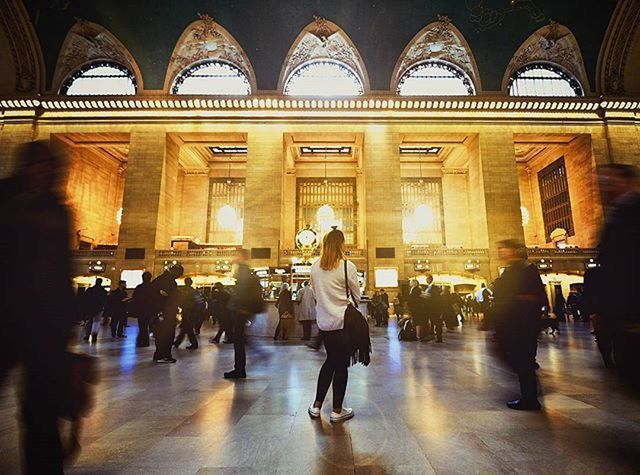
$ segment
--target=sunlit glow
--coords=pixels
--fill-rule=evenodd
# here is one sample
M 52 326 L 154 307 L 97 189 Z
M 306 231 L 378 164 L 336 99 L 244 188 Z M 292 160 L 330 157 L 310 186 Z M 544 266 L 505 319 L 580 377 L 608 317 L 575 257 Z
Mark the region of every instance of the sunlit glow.
M 286 82 L 284 88 L 284 94 L 294 96 L 320 96 L 324 97 L 341 96 L 353 96 L 362 95 L 364 91 L 363 83 L 356 73 L 346 64 L 332 60 L 324 59 L 303 64 L 291 73 Z
M 86 67 L 80 70 L 65 83 L 61 89 L 61 94 L 72 95 L 136 95 L 136 86 L 134 77 L 127 69 L 117 65 L 101 64 Z
M 336 218 L 334 209 L 328 204 L 323 204 L 318 210 L 316 214 L 316 218 L 318 223 L 320 227 L 320 234 L 324 234 L 331 231 L 332 227 L 335 227 L 339 229 L 343 227 L 342 225 L 342 221 Z
M 530 215 L 529 210 L 525 207 L 521 207 L 521 214 L 522 224 L 523 226 L 527 226 L 529 224 L 530 220 Z
M 176 94 L 199 95 L 247 95 L 251 94 L 251 86 L 247 77 L 240 69 L 233 65 L 218 61 L 211 61 L 192 66 L 178 75 L 171 89 L 172 93 Z
M 421 204 L 415 208 L 413 217 L 414 219 L 414 224 L 417 230 L 420 230 L 432 228 L 434 224 L 435 215 L 432 207 L 426 204 Z
M 583 89 L 579 82 L 572 76 L 568 73 L 555 66 L 544 64 L 534 64 L 526 67 L 515 73 L 509 85 L 509 95 L 514 96 L 562 97 L 578 97 L 584 95 Z
M 229 204 L 225 204 L 219 209 L 217 213 L 216 218 L 222 230 L 235 230 L 238 224 L 238 218 L 236 209 Z
M 119 208 L 116 214 L 116 221 L 119 223 L 117 224 L 122 224 L 122 222 L 123 208 Z
M 437 61 L 439 62 L 428 62 L 419 64 L 406 71 L 401 78 L 398 84 L 397 93 L 402 96 L 464 96 L 476 94 L 472 81 L 463 71 L 451 64 Z

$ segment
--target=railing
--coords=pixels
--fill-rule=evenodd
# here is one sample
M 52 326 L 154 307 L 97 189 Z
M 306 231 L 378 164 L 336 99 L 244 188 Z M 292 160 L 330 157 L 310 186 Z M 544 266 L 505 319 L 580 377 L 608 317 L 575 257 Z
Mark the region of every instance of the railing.
M 488 249 L 473 249 L 459 248 L 437 247 L 407 247 L 405 253 L 406 257 L 434 258 L 455 257 L 470 259 L 484 259 L 489 257 Z
M 112 249 L 96 249 L 92 250 L 72 250 L 71 252 L 72 258 L 92 259 L 97 258 L 114 258 L 116 254 L 116 250 Z
M 190 249 L 186 250 L 156 250 L 156 258 L 178 258 L 182 259 L 195 258 L 223 258 L 228 259 L 232 258 L 236 255 L 237 251 L 236 249 Z
M 562 249 L 556 248 L 540 248 L 534 247 L 532 248 L 527 248 L 527 253 L 530 258 L 596 258 L 598 253 L 597 249 L 591 248 L 566 248 Z
M 280 253 L 282 257 L 289 258 L 295 257 L 302 258 L 303 254 L 301 250 L 295 249 L 281 249 Z M 366 254 L 364 249 L 346 248 L 346 257 L 355 258 L 364 258 Z M 315 256 L 319 256 L 321 251 L 317 248 L 312 255 Z

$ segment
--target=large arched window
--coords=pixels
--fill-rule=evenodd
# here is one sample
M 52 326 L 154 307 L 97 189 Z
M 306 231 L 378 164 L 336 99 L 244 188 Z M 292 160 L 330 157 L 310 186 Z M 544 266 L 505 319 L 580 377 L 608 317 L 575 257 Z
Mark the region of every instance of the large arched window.
M 398 83 L 397 90 L 398 94 L 404 96 L 458 96 L 475 95 L 475 90 L 473 83 L 467 74 L 455 65 L 444 61 L 434 60 L 429 60 L 415 65 L 408 69 L 401 77 Z
M 289 75 L 284 86 L 284 94 L 294 96 L 319 96 L 323 97 L 342 96 L 355 96 L 364 94 L 363 82 L 352 68 L 341 62 L 329 59 L 318 59 L 300 65 Z
M 533 63 L 525 66 L 516 71 L 510 78 L 508 89 L 511 96 L 566 97 L 580 97 L 584 96 L 584 91 L 582 86 L 576 78 L 559 66 L 549 63 Z
M 211 60 L 192 65 L 181 72 L 176 78 L 170 91 L 174 94 L 199 95 L 247 95 L 251 94 L 251 85 L 248 78 L 239 68 L 232 64 L 217 60 Z
M 88 64 L 80 68 L 70 75 L 63 84 L 60 90 L 60 94 L 69 95 L 136 95 L 137 85 L 135 75 L 127 68 L 117 63 L 108 61 L 101 61 Z

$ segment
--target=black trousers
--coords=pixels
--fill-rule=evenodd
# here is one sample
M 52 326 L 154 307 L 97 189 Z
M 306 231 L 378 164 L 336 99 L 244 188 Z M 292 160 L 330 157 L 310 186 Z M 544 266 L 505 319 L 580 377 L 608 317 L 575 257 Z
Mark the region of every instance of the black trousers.
M 172 357 L 171 348 L 174 340 L 176 323 L 176 318 L 175 314 L 171 315 L 167 315 L 165 314 L 162 320 L 158 320 L 155 327 L 155 340 L 156 350 L 152 359 L 157 360 Z
M 442 330 L 443 324 L 442 319 L 440 315 L 431 315 L 427 317 L 427 333 L 432 336 L 435 335 L 437 340 L 442 340 Z
M 513 337 L 507 344 L 509 361 L 518 376 L 520 385 L 521 396 L 521 400 L 528 402 L 537 401 L 538 391 L 535 362 L 537 350 L 537 343 L 538 331 L 532 330 L 526 333 L 528 334 L 523 333 Z
M 234 370 L 240 372 L 246 372 L 246 362 L 245 335 L 247 316 L 234 312 L 231 317 L 233 322 L 233 333 L 234 355 Z
M 150 344 L 149 337 L 150 323 L 153 316 L 149 313 L 140 313 L 138 316 L 138 323 L 139 331 L 136 340 L 136 347 L 148 347 Z
M 283 340 L 287 339 L 287 332 L 289 331 L 290 327 L 294 320 L 290 318 L 283 318 L 281 317 L 275 330 L 274 339 L 278 339 L 279 335 L 282 334 L 282 338 Z
M 126 325 L 127 321 L 127 314 L 121 314 L 119 315 L 111 315 L 111 320 L 110 324 L 111 332 L 112 336 L 116 336 L 122 337 L 124 334 L 124 329 Z
M 303 330 L 303 336 L 302 341 L 306 341 L 310 340 L 311 336 L 311 329 L 313 321 L 311 320 L 304 320 L 300 322 L 302 326 Z
M 182 342 L 186 336 L 187 336 L 192 347 L 198 348 L 198 341 L 195 334 L 195 328 L 194 315 L 184 314 L 182 321 L 180 325 L 180 330 L 174 342 L 174 346 L 177 348 Z
M 320 335 L 324 343 L 327 355 L 327 358 L 320 371 L 317 384 L 316 401 L 324 401 L 330 385 L 333 385 L 333 409 L 342 408 L 344 398 L 348 379 L 349 353 L 349 342 L 347 333 L 343 330 L 337 330 L 335 331 L 321 331 Z

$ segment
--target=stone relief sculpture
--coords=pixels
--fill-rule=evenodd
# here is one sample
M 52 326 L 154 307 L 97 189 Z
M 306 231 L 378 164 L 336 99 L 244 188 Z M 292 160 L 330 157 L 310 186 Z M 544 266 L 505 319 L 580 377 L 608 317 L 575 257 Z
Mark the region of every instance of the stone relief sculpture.
M 208 15 L 200 13 L 197 21 L 188 26 L 178 41 L 171 57 L 165 81 L 165 88 L 169 87 L 180 72 L 192 64 L 207 60 L 220 60 L 231 63 L 240 69 L 246 76 L 251 84 L 252 90 L 256 90 L 256 83 L 253 69 L 247 56 L 236 40 L 221 26 Z
M 507 68 L 503 82 L 503 89 L 505 90 L 510 79 L 516 71 L 530 63 L 539 62 L 547 62 L 555 64 L 565 69 L 575 77 L 582 85 L 585 90 L 589 89 L 589 84 L 581 52 L 576 39 L 569 29 L 552 20 L 548 25 L 538 30 L 526 40 L 513 57 Z

